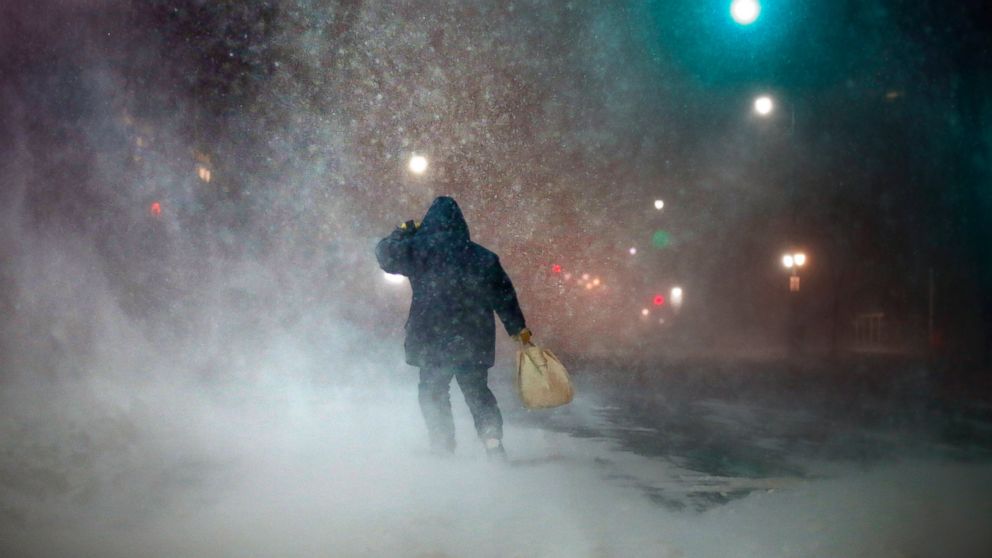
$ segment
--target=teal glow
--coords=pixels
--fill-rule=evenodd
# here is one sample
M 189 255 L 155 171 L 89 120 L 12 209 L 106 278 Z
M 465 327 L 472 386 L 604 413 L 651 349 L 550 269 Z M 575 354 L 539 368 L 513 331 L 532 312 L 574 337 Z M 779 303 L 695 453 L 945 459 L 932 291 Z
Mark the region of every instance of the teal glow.
M 652 239 L 652 244 L 655 248 L 659 249 L 663 249 L 668 247 L 671 243 L 671 237 L 669 233 L 663 230 L 658 230 L 653 233 Z

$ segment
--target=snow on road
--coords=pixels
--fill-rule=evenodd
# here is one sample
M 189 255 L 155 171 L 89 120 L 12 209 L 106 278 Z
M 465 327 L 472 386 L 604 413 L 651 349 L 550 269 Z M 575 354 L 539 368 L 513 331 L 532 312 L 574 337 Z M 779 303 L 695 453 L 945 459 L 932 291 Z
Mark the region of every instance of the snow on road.
M 505 438 L 514 460 L 509 467 L 487 462 L 474 439 L 466 410 L 454 392 L 460 447 L 454 459 L 438 459 L 423 453 L 424 436 L 412 383 L 375 391 L 288 383 L 208 389 L 151 382 L 125 389 L 111 384 L 62 385 L 57 392 L 6 387 L 2 405 L 10 419 L 2 425 L 0 548 L 5 556 L 284 556 L 537 557 L 726 556 L 983 556 L 992 548 L 987 526 L 992 523 L 992 472 L 988 465 L 920 460 L 879 464 L 867 469 L 826 463 L 815 477 L 725 478 L 621 450 L 608 437 L 576 437 L 546 429 L 510 425 Z M 737 495 L 702 510 L 683 504 L 705 493 Z M 576 402 L 578 414 L 595 400 L 587 396 Z

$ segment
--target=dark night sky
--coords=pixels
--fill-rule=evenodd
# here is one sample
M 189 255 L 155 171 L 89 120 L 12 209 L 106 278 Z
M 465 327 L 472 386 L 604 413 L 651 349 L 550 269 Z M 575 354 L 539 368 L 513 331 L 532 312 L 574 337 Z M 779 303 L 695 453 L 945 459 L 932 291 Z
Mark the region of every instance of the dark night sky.
M 225 257 L 256 257 L 272 265 L 321 263 L 300 285 L 329 273 L 340 292 L 323 292 L 327 300 L 342 299 L 340 289 L 367 300 L 371 242 L 396 222 L 421 213 L 434 194 L 453 193 L 465 208 L 476 238 L 503 254 L 539 326 L 559 333 L 553 318 L 564 306 L 583 336 L 623 330 L 650 294 L 678 281 L 699 303 L 682 318 L 689 336 L 705 341 L 747 329 L 769 335 L 786 310 L 779 254 L 796 246 L 812 254 L 804 312 L 822 337 L 834 321 L 877 309 L 908 323 L 925 319 L 928 269 L 936 269 L 940 325 L 961 347 L 979 348 L 992 306 L 990 211 L 990 37 L 979 4 L 893 1 L 766 2 L 759 23 L 743 29 L 729 19 L 724 2 L 588 2 L 452 3 L 442 10 L 427 2 L 135 2 L 8 2 L 1 8 L 4 142 L 5 197 L 18 201 L 18 221 L 31 230 L 89 238 L 122 284 L 144 283 L 148 293 L 133 295 L 137 314 L 162 305 L 162 296 Z M 594 304 L 575 293 L 556 295 L 547 271 L 551 263 L 603 275 L 615 287 Z M 771 93 L 780 105 L 771 119 L 756 119 L 749 106 L 758 93 Z M 423 152 L 432 160 L 429 174 L 415 179 L 403 167 L 410 152 Z M 674 243 L 664 251 L 651 249 L 655 229 L 670 231 Z M 197 153 L 215 173 L 208 186 L 195 179 Z M 150 220 L 147 207 L 158 199 L 166 210 Z M 668 204 L 660 215 L 649 206 L 659 196 Z M 370 319 L 352 308 L 354 320 Z

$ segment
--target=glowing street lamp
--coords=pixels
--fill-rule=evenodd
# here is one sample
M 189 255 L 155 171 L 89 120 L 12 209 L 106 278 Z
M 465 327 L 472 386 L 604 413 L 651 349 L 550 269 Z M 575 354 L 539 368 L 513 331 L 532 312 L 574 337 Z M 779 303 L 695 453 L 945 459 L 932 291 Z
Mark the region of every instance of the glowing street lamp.
M 754 102 L 754 111 L 760 116 L 765 117 L 771 114 L 774 109 L 774 102 L 770 96 L 763 95 L 756 98 Z
M 670 300 L 673 308 L 677 309 L 682 306 L 684 293 L 682 288 L 678 286 L 674 286 L 670 291 Z
M 790 292 L 798 292 L 800 289 L 800 278 L 798 273 L 799 269 L 805 265 L 807 258 L 805 254 L 800 251 L 795 253 L 787 253 L 782 256 L 782 263 L 785 268 L 790 271 Z
M 761 11 L 761 4 L 756 0 L 733 0 L 730 7 L 731 15 L 735 22 L 741 25 L 749 25 L 758 19 Z
M 415 154 L 410 157 L 408 164 L 408 167 L 411 172 L 415 174 L 422 174 L 428 169 L 428 160 L 422 155 Z
M 805 265 L 807 258 L 805 254 L 801 252 L 782 255 L 782 262 L 784 267 L 790 270 L 795 271 L 799 268 Z
M 664 201 L 660 199 L 656 199 L 654 202 L 654 206 L 656 210 L 662 210 L 664 207 Z
M 773 113 L 778 111 L 779 100 L 775 99 L 768 95 L 760 95 L 753 100 L 753 111 L 759 118 L 771 120 Z M 788 109 L 789 115 L 789 135 L 793 134 L 795 130 L 796 118 L 796 107 L 795 102 L 788 100 L 784 106 Z
M 631 256 L 632 254 L 632 256 L 637 254 L 637 248 L 635 247 L 631 247 L 628 251 Z

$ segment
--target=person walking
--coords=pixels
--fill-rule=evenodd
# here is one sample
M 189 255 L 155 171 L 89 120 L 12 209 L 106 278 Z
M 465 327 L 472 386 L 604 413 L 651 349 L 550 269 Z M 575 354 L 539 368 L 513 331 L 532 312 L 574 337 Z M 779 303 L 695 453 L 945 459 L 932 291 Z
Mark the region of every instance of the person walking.
M 471 241 L 468 226 L 456 201 L 449 196 L 435 198 L 419 226 L 414 220 L 406 222 L 376 245 L 376 258 L 384 272 L 408 276 L 412 289 L 412 301 L 406 326 L 405 353 L 407 363 L 419 368 L 419 403 L 427 428 L 432 451 L 441 454 L 454 452 L 455 436 L 449 393 L 451 378 L 456 379 L 473 417 L 476 430 L 490 457 L 505 458 L 502 417 L 495 398 L 488 385 L 488 370 L 495 362 L 495 327 L 493 312 L 500 318 L 507 333 L 522 344 L 528 344 L 531 337 L 511 281 L 494 253 Z

